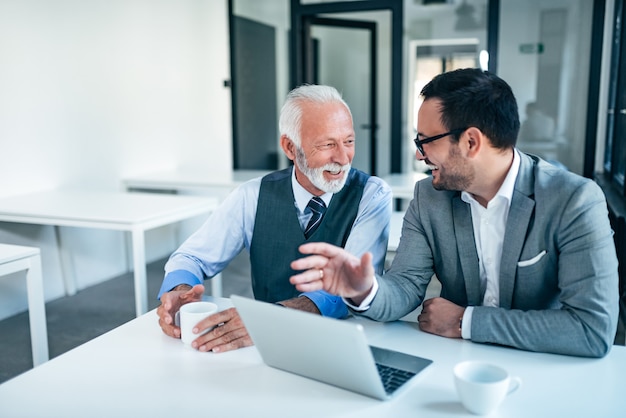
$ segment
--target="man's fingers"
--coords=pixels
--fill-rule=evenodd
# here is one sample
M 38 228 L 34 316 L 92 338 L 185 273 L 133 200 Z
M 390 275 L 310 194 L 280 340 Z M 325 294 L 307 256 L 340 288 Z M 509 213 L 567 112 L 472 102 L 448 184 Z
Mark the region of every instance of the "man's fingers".
M 361 267 L 365 268 L 364 269 L 370 266 L 372 266 L 373 257 L 372 253 L 368 251 L 369 252 L 365 252 L 361 257 Z
M 253 345 L 252 341 L 245 328 L 239 328 L 222 335 L 218 338 L 211 340 L 211 342 L 200 346 L 198 350 L 203 351 L 223 352 L 231 351 L 236 349 Z M 224 328 L 224 326 L 220 326 L 213 331 L 221 332 L 220 328 Z
M 238 314 L 235 308 L 230 308 L 223 311 L 220 311 L 211 315 L 199 322 L 196 327 L 199 331 L 222 324 L 229 324 L 233 319 L 238 318 Z
M 216 327 L 199 339 L 197 346 L 200 351 L 208 351 L 221 352 L 228 351 L 243 347 L 252 345 L 252 342 L 237 312 L 234 307 L 222 312 L 224 315 L 215 314 L 211 317 L 222 318 L 223 324 Z
M 321 283 L 326 275 L 326 273 L 323 268 L 315 265 L 295 275 L 290 277 L 290 283 L 295 285 L 302 284 L 309 284 L 317 282 Z
M 166 305 L 162 304 L 157 309 L 157 314 L 159 318 L 159 322 L 164 324 L 169 325 L 173 323 L 173 319 Z
M 341 248 L 327 243 L 319 242 L 313 242 L 304 244 L 299 247 L 299 251 L 303 254 L 317 254 L 322 255 L 328 258 L 334 257 L 340 253 L 342 249 Z
M 297 271 L 300 270 L 308 270 L 314 268 L 322 268 L 328 264 L 328 258 L 325 256 L 316 254 L 311 256 L 305 257 L 292 261 L 290 265 L 292 269 Z
M 243 328 L 243 324 L 235 308 L 229 308 L 229 309 L 216 313 L 199 322 L 194 329 L 194 332 L 200 332 L 208 328 L 213 328 L 211 331 L 199 337 L 196 341 L 198 342 L 197 346 L 201 346 L 219 338 L 226 334 L 239 328 Z
M 253 343 L 250 337 L 246 333 L 246 336 L 232 341 L 226 344 L 221 345 L 217 346 L 212 349 L 213 352 L 220 353 L 234 350 L 245 347 L 252 346 Z
M 200 284 L 192 286 L 192 288 L 184 292 L 179 296 L 180 300 L 185 302 L 185 303 L 193 301 L 200 301 L 204 293 L 204 286 Z
M 159 324 L 165 334 L 173 337 L 178 338 L 180 334 L 180 331 L 178 331 L 178 336 L 175 331 L 176 327 L 172 324 L 174 323 L 172 316 L 166 308 L 166 306 L 162 304 L 157 308 L 157 312 L 159 320 Z
M 174 321 L 171 315 L 165 313 L 161 316 L 160 317 L 161 319 L 164 324 L 169 325 L 173 325 Z
M 310 292 L 319 290 L 323 290 L 323 282 L 319 280 L 312 282 L 307 282 L 295 284 L 296 289 L 301 292 Z
M 159 318 L 159 323 L 162 329 L 165 334 L 171 337 L 178 338 L 180 338 L 180 330 L 179 328 L 172 325 L 168 324 L 165 323 L 162 318 Z

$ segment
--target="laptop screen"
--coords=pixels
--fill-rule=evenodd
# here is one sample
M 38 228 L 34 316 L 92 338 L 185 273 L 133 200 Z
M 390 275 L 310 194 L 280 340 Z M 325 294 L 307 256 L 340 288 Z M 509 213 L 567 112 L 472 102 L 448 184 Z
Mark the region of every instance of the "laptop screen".
M 379 347 L 369 347 L 362 325 L 349 321 L 334 319 L 237 296 L 232 294 L 231 299 L 244 323 L 264 362 L 269 366 L 379 399 L 388 399 L 398 388 L 402 388 L 433 361 L 431 360 Z M 380 373 L 386 374 L 387 388 L 381 378 Z M 394 371 L 388 369 L 400 369 L 402 375 L 393 375 Z

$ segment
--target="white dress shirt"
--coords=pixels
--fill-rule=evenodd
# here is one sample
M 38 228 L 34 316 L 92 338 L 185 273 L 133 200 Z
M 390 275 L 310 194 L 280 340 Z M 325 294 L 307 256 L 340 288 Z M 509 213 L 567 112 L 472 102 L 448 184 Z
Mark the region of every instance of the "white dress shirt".
M 211 215 L 200 228 L 179 247 L 171 256 L 165 266 L 166 274 L 161 286 L 158 297 L 180 283 L 191 285 L 202 284 L 205 277 L 212 277 L 224 269 L 232 259 L 244 249 L 250 250 L 262 177 L 258 177 L 237 187 Z M 345 246 L 346 250 L 358 256 L 368 251 L 372 253 L 376 271 L 382 272 L 386 253 L 392 201 L 391 188 L 380 178 L 372 176 L 366 182 L 355 219 Z M 306 207 L 312 195 L 298 183 L 292 170 L 291 182 L 294 195 L 294 205 L 302 230 L 313 214 Z M 334 301 L 340 301 L 339 297 L 328 297 L 327 292 L 317 291 L 305 293 L 316 305 L 322 314 L 326 316 L 341 317 L 342 312 L 347 313 L 346 307 Z M 320 196 L 328 206 L 333 196 L 330 192 Z
M 475 242 L 479 260 L 481 290 L 484 289 L 483 306 L 499 307 L 499 286 L 500 264 L 504 237 L 509 210 L 513 194 L 516 179 L 519 171 L 520 159 L 518 152 L 514 149 L 514 159 L 505 179 L 497 193 L 488 203 L 486 208 L 479 203 L 468 192 L 462 192 L 461 197 L 464 202 L 470 204 Z M 471 322 L 473 307 L 466 307 L 462 323 L 462 338 L 471 340 Z
M 461 192 L 461 199 L 470 205 L 475 243 L 479 259 L 479 266 L 481 287 L 484 291 L 483 306 L 499 307 L 499 275 L 503 241 L 510 205 L 512 199 L 514 188 L 520 165 L 520 156 L 515 148 L 513 162 L 500 188 L 494 197 L 488 203 L 486 208 L 481 205 L 467 192 Z M 374 277 L 374 284 L 370 293 L 358 307 L 354 305 L 344 298 L 344 302 L 351 308 L 357 311 L 364 311 L 368 309 L 378 290 L 378 285 L 376 277 Z M 471 340 L 471 323 L 473 310 L 471 306 L 465 309 L 462 322 L 462 338 Z

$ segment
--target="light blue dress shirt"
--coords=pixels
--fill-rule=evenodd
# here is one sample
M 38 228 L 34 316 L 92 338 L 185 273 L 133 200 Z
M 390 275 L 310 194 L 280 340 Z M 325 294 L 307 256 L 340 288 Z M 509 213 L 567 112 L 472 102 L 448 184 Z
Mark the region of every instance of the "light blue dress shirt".
M 244 248 L 249 251 L 253 232 L 259 192 L 262 178 L 258 177 L 243 184 L 233 191 L 197 231 L 186 240 L 171 256 L 165 266 L 165 276 L 158 297 L 180 284 L 194 285 L 203 283 L 203 277 L 212 277 L 221 272 Z M 390 219 L 392 207 L 392 195 L 390 187 L 380 178 L 371 176 L 366 183 L 354 223 L 345 247 L 347 251 L 359 257 L 367 251 L 371 252 L 377 273 L 382 274 L 387 247 Z M 323 291 L 317 291 L 302 294 L 313 301 L 323 315 L 338 318 L 345 317 L 349 312 L 340 298 Z M 297 182 L 292 170 L 292 185 L 294 193 L 294 208 L 297 212 L 300 224 L 303 230 L 312 215 L 306 206 L 312 195 Z M 328 206 L 332 198 L 332 194 L 328 193 L 321 197 Z

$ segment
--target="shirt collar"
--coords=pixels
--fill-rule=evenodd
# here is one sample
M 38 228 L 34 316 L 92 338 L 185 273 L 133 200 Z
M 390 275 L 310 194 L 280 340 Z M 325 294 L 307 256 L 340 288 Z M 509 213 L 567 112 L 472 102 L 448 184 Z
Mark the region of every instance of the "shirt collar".
M 520 165 L 521 159 L 517 149 L 514 148 L 514 158 L 511 166 L 504 180 L 495 197 L 500 197 L 505 198 L 509 206 L 512 199 L 516 179 L 519 172 Z M 463 191 L 461 194 L 462 200 L 468 203 L 475 200 L 471 194 L 467 192 Z
M 310 200 L 314 195 L 309 192 L 297 181 L 295 173 L 295 167 L 292 167 L 292 174 L 291 178 L 292 182 L 292 188 L 295 200 L 296 206 L 302 214 L 307 206 L 307 205 Z M 320 196 L 326 205 L 328 207 L 332 198 L 333 194 L 331 193 L 325 193 Z

